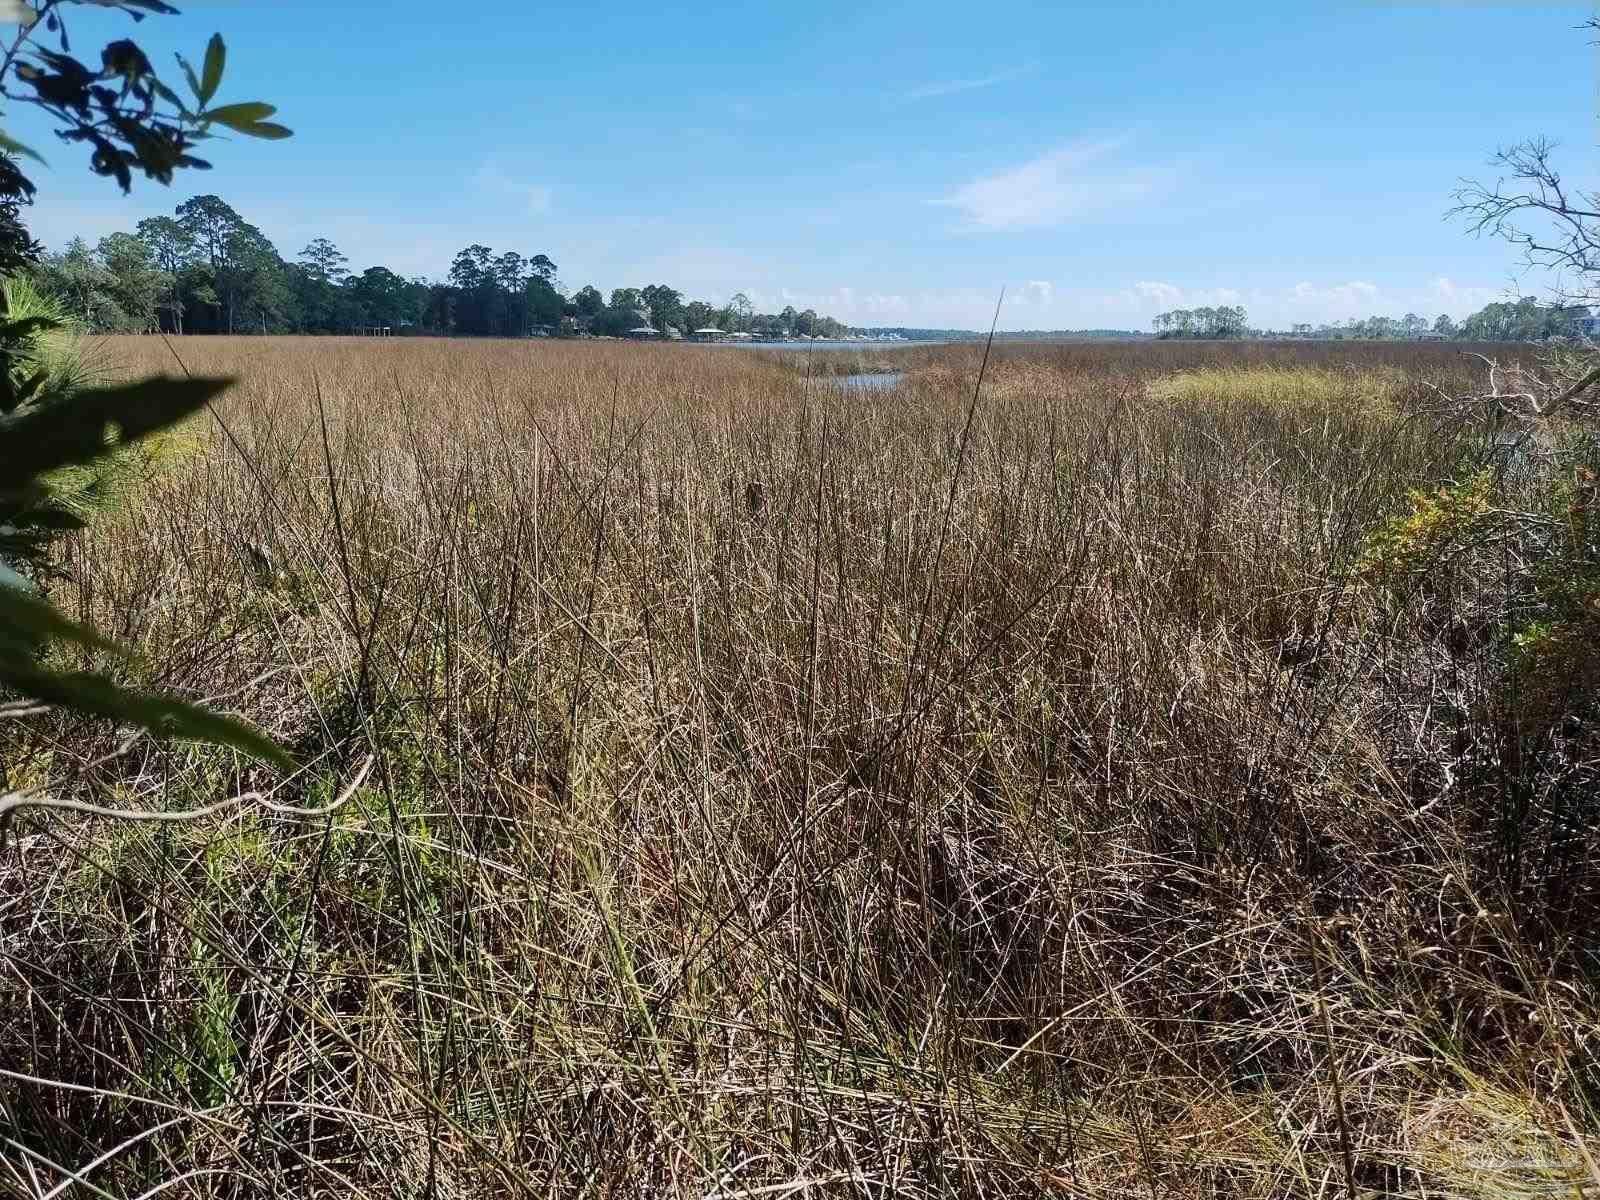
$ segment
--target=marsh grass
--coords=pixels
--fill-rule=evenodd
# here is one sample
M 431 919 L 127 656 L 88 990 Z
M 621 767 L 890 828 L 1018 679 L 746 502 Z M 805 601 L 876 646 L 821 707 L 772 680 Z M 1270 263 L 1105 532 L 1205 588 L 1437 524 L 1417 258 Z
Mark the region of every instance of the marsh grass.
M 1150 385 L 1151 396 L 1172 404 L 1288 407 L 1312 416 L 1338 412 L 1346 416 L 1364 414 L 1376 420 L 1392 420 L 1397 414 L 1397 405 L 1409 381 L 1406 372 L 1396 367 L 1361 369 L 1352 365 L 1343 369 L 1270 366 L 1210 366 L 1178 371 L 1158 377 Z
M 251 786 L 298 803 L 324 802 L 368 752 L 378 765 L 351 805 L 318 823 L 252 810 L 177 828 L 26 817 L 0 873 L 0 1176 L 15 1193 L 242 1195 L 1077 1196 L 1571 1195 L 1592 1184 L 1580 1139 L 1593 1136 L 1595 837 L 1555 800 L 1590 781 L 1586 717 L 1521 748 L 1494 720 L 1504 644 L 1460 638 L 1433 593 L 1361 571 L 1375 531 L 1405 513 L 1414 489 L 1453 486 L 1480 462 L 1481 443 L 1411 417 L 1407 400 L 1423 377 L 1465 387 L 1473 364 L 1436 347 L 1002 347 L 974 401 L 977 350 L 905 350 L 908 378 L 891 393 L 840 393 L 782 361 L 710 348 L 218 338 L 176 344 L 190 370 L 241 375 L 196 449 L 147 472 L 134 505 L 72 541 L 66 606 L 138 648 L 147 680 L 250 717 L 294 747 L 303 772 L 280 782 L 235 755 L 49 717 L 0 726 L 11 771 L 101 803 L 184 808 Z M 130 338 L 114 346 L 131 373 L 171 367 L 161 341 Z

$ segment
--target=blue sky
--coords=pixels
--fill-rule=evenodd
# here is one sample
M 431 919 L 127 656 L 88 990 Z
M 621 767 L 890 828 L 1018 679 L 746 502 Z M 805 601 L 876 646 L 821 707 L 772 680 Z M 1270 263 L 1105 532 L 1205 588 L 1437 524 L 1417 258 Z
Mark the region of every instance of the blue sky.
M 1459 178 L 1486 175 L 1493 148 L 1538 134 L 1559 138 L 1572 180 L 1595 183 L 1595 46 L 1576 27 L 1595 10 L 1586 4 L 1178 3 L 895 3 L 825 0 L 791 3 L 388 3 L 181 3 L 183 16 L 146 20 L 135 35 L 160 63 L 176 48 L 196 57 L 214 29 L 231 47 L 222 100 L 269 99 L 297 134 L 290 142 L 213 144 L 214 172 L 181 176 L 171 189 L 137 182 L 131 198 L 83 171 L 80 149 L 60 145 L 30 112 L 9 113 L 7 126 L 50 158 L 31 223 L 48 244 L 127 227 L 200 191 L 217 192 L 291 255 L 315 235 L 332 237 L 358 268 L 379 263 L 406 274 L 442 275 L 455 251 L 470 242 L 552 256 L 567 288 L 668 283 L 715 303 L 742 289 L 762 308 L 813 307 L 857 324 L 986 325 L 1000 287 L 1008 289 L 1002 328 L 1147 327 L 1153 313 L 1180 305 L 1243 303 L 1254 322 L 1276 325 L 1380 313 L 1462 314 L 1518 288 L 1538 294 L 1549 281 L 1517 274 L 1513 251 L 1442 219 Z M 74 31 L 80 53 L 131 24 L 114 13 L 88 12 Z

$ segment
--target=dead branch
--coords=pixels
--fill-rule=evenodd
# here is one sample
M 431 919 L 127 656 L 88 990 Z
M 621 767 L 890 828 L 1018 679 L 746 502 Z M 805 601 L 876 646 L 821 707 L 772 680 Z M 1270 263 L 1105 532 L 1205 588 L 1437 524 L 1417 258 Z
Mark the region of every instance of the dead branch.
M 35 791 L 9 793 L 0 798 L 0 853 L 4 852 L 13 812 L 26 808 L 100 816 L 132 822 L 182 823 L 199 820 L 246 804 L 253 803 L 277 815 L 312 818 L 330 815 L 349 801 L 364 782 L 376 760 L 370 753 L 335 800 L 324 806 L 306 807 L 276 803 L 257 791 L 245 792 L 201 807 L 176 811 L 141 809 L 120 809 L 79 801 L 50 798 Z

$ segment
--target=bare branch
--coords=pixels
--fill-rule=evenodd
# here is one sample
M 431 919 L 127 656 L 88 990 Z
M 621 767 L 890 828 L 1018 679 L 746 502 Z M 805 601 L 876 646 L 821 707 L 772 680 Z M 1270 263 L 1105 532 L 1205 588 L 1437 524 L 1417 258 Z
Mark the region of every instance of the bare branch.
M 256 791 L 247 792 L 201 807 L 176 811 L 113 808 L 80 801 L 53 799 L 33 791 L 0 795 L 0 852 L 4 851 L 12 814 L 19 809 L 32 808 L 105 817 L 134 822 L 181 823 L 198 820 L 251 802 L 278 815 L 314 818 L 332 814 L 350 800 L 366 779 L 376 759 L 370 753 L 350 781 L 334 801 L 325 806 L 305 807 L 275 803 Z
M 1558 294 L 1572 303 L 1600 302 L 1600 194 L 1569 191 L 1552 159 L 1557 144 L 1543 137 L 1500 150 L 1491 162 L 1504 172 L 1492 185 L 1467 180 L 1452 194 L 1456 202 L 1446 216 L 1465 219 L 1471 233 L 1497 236 L 1520 248 L 1527 266 L 1577 276 L 1558 285 Z

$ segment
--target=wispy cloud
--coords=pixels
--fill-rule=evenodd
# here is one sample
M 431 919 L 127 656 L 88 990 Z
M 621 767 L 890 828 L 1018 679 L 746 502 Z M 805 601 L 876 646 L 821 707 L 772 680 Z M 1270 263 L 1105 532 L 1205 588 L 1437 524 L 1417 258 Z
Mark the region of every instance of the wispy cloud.
M 1111 138 L 1076 142 L 1048 152 L 1025 163 L 972 179 L 942 201 L 964 214 L 966 229 L 979 232 L 1011 232 L 1054 227 L 1151 199 L 1168 188 L 1177 176 L 1172 167 L 1131 165 L 1117 162 L 1115 157 L 1127 139 Z
M 1447 310 L 1459 312 L 1479 309 L 1490 303 L 1507 298 L 1507 289 L 1476 285 L 1461 285 L 1442 275 L 1433 280 L 1430 286 L 1431 297 Z
M 553 198 L 553 192 L 549 186 L 515 179 L 494 163 L 486 162 L 479 167 L 473 176 L 473 182 L 479 191 L 500 198 L 510 198 L 524 205 L 525 215 L 538 216 L 549 212 Z
M 1013 291 L 1012 302 L 1021 306 L 1049 307 L 1053 302 L 1055 293 L 1054 283 L 1044 280 L 1028 280 Z
M 1321 286 L 1304 280 L 1295 284 L 1290 293 L 1290 299 L 1296 303 L 1309 306 L 1317 312 L 1327 311 L 1353 315 L 1366 315 L 1373 305 L 1379 302 L 1382 293 L 1378 285 L 1362 280 L 1353 280 L 1347 282 Z
M 1239 303 L 1246 298 L 1238 289 L 1222 286 L 1197 289 L 1159 280 L 1141 280 L 1108 296 L 1106 300 L 1107 307 L 1118 312 L 1151 313 L 1183 307 L 1231 305 Z
M 1038 66 L 1033 63 L 1027 63 L 1007 70 L 981 77 L 950 80 L 927 84 L 902 93 L 899 99 L 903 102 L 913 102 L 943 97 L 986 88 L 1018 79 L 1034 73 Z
M 1130 306 L 1148 305 L 1157 308 L 1174 308 L 1180 305 L 1184 297 L 1183 291 L 1179 286 L 1163 281 L 1138 281 L 1124 294 L 1124 298 Z
M 1378 315 L 1399 316 L 1410 311 L 1432 318 L 1439 310 L 1462 316 L 1504 296 L 1503 290 L 1475 284 L 1460 284 L 1442 275 L 1427 282 L 1391 281 L 1387 286 L 1360 279 L 1318 282 L 1303 280 L 1287 286 L 1264 287 L 1188 286 L 1161 280 L 1142 280 L 1104 295 L 1098 302 L 1109 312 L 1142 326 L 1149 316 L 1159 311 L 1225 304 L 1244 304 L 1253 324 L 1281 328 L 1296 322 L 1324 323 Z
M 1424 277 L 1380 284 L 1362 279 L 1285 282 L 1264 286 L 1241 279 L 1203 283 L 1147 278 L 1126 283 L 1088 286 L 1041 279 L 1007 280 L 1000 329 L 1079 329 L 1106 328 L 1149 329 L 1151 316 L 1166 310 L 1242 304 L 1253 326 L 1282 329 L 1300 321 L 1316 324 L 1377 315 L 1399 316 L 1411 310 L 1432 319 L 1439 310 L 1461 316 L 1499 295 L 1494 288 Z M 735 290 L 745 290 L 760 311 L 810 308 L 859 325 L 910 325 L 986 329 L 993 316 L 998 284 L 880 291 L 847 285 L 784 286 L 772 280 L 751 284 L 748 273 L 735 272 L 718 286 L 706 287 L 697 293 L 716 302 Z

